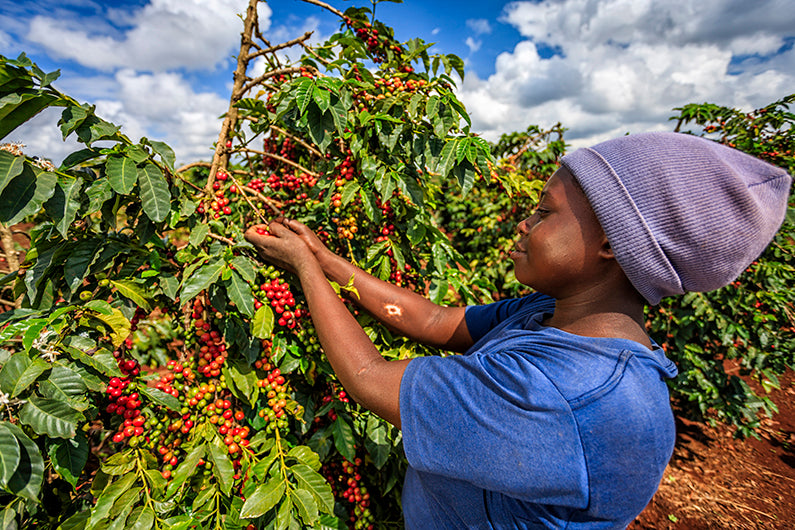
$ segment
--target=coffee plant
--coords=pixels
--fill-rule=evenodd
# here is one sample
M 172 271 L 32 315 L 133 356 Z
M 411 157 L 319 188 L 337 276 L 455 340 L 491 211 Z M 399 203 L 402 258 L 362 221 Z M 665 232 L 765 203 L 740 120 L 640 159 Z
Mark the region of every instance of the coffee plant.
M 288 273 L 260 263 L 241 233 L 249 226 L 282 213 L 311 225 L 329 247 L 384 279 L 423 292 L 439 302 L 455 296 L 474 302 L 478 294 L 462 281 L 463 258 L 453 248 L 432 214 L 448 197 L 451 181 L 457 195 L 470 190 L 479 174 L 492 172 L 490 145 L 469 132 L 469 119 L 453 92 L 452 72 L 464 73 L 457 56 L 433 56 L 421 40 L 400 41 L 366 9 L 331 10 L 340 20 L 341 30 L 322 44 L 310 48 L 307 35 L 286 43 L 270 43 L 260 34 L 254 0 L 248 7 L 231 97 L 212 160 L 176 168 L 174 152 L 164 143 L 144 138 L 135 143 L 85 105 L 54 88 L 58 73 L 44 73 L 26 57 L 0 59 L 1 139 L 46 107 L 60 107 L 62 136 L 75 136 L 84 146 L 57 166 L 25 156 L 16 145 L 0 152 L 0 219 L 6 228 L 28 219 L 35 223 L 24 262 L 0 280 L 11 309 L 2 315 L 0 387 L 5 413 L 0 429 L 4 525 L 74 528 L 373 528 L 376 523 L 400 525 L 398 482 L 403 465 L 399 431 L 351 401 L 322 354 L 298 283 Z M 424 354 L 428 351 L 394 336 L 363 314 L 357 317 L 384 354 L 395 358 Z M 277 53 L 288 47 L 301 47 L 302 57 L 289 63 Z M 255 60 L 265 61 L 265 72 L 253 79 L 247 72 Z
M 259 30 L 255 0 L 249 1 L 231 94 L 212 159 L 175 167 L 175 155 L 167 144 L 142 137 L 136 143 L 86 105 L 54 88 L 59 72 L 45 73 L 23 54 L 16 59 L 0 58 L 0 140 L 47 107 L 61 107 L 60 132 L 84 145 L 58 165 L 25 155 L 21 145 L 7 144 L 0 151 L 0 229 L 8 273 L 0 279 L 0 301 L 8 310 L 0 316 L 0 489 L 2 527 L 82 529 L 291 528 L 400 528 L 400 484 L 405 466 L 399 430 L 355 404 L 338 382 L 319 346 L 299 283 L 290 274 L 261 262 L 241 234 L 250 226 L 283 214 L 308 224 L 329 247 L 380 278 L 414 290 L 439 303 L 477 303 L 523 293 L 505 263 L 516 222 L 527 212 L 566 148 L 561 125 L 545 130 L 533 126 L 491 145 L 471 132 L 467 112 L 454 94 L 453 71 L 463 77 L 463 62 L 453 55 L 432 55 L 423 40 L 397 41 L 392 29 L 372 17 L 375 6 L 340 11 L 317 0 L 307 0 L 339 18 L 341 29 L 322 44 L 308 45 L 309 34 L 284 43 L 270 43 Z M 734 358 L 769 385 L 792 358 L 792 225 L 788 225 L 770 249 L 733 288 L 664 303 L 650 315 L 650 325 L 671 335 L 657 338 L 683 369 L 682 383 L 675 381 L 674 393 L 700 403 L 696 410 L 753 428 L 752 394 L 718 369 Z M 792 164 L 787 99 L 746 117 L 705 105 L 681 116 L 745 150 Z M 351 305 L 351 311 L 386 358 L 440 354 L 396 336 Z M 28 225 L 29 248 L 20 264 L 11 235 Z M 345 301 L 357 294 L 350 285 L 334 285 Z M 253 61 L 265 62 L 264 74 L 251 75 Z M 279 54 L 288 47 L 300 51 L 292 61 Z

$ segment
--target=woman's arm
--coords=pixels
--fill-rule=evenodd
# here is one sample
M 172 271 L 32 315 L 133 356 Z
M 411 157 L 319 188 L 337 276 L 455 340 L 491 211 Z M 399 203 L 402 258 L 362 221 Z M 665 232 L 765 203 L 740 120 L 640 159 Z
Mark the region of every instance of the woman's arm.
M 271 235 L 258 234 L 254 226 L 246 232 L 246 238 L 256 246 L 264 258 L 295 273 L 299 277 L 320 342 L 331 365 L 347 392 L 359 403 L 394 425 L 400 428 L 399 393 L 401 378 L 409 360 L 389 361 L 383 358 L 332 288 L 314 254 L 299 236 L 280 223 L 270 223 Z
M 298 221 L 282 219 L 278 221 L 300 237 L 315 256 L 325 275 L 331 280 L 341 285 L 346 285 L 352 277 L 359 299 L 354 295 L 348 296 L 351 300 L 391 329 L 417 342 L 450 351 L 462 352 L 467 350 L 473 343 L 464 318 L 465 307 L 442 307 L 418 294 L 374 277 L 343 258 L 335 254 L 322 244 L 312 231 Z

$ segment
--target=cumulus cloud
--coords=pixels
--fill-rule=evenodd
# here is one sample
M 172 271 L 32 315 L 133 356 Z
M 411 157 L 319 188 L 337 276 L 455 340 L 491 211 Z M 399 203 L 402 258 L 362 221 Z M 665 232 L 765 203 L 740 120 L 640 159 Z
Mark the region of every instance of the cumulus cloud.
M 177 68 L 194 69 L 212 68 L 226 61 L 239 41 L 240 21 L 237 15 L 245 12 L 246 3 L 240 0 L 153 0 L 141 9 L 123 17 L 116 12 L 120 22 L 124 22 L 129 29 L 113 34 L 88 32 L 83 21 L 69 21 L 44 15 L 37 15 L 31 20 L 27 39 L 43 47 L 54 57 L 73 60 L 82 65 L 104 71 L 126 68 L 159 72 Z M 264 30 L 269 26 L 271 11 L 267 4 L 260 3 L 258 9 L 260 23 Z
M 113 90 L 108 92 L 112 97 L 92 101 L 99 116 L 122 127 L 121 131 L 136 142 L 143 136 L 168 143 L 175 150 L 179 164 L 212 157 L 212 146 L 217 137 L 221 123 L 218 118 L 226 109 L 228 103 L 215 93 L 197 92 L 179 75 L 172 73 L 140 74 L 130 70 L 121 70 L 113 78 Z M 81 147 L 72 139 L 64 142 L 56 125 L 60 115 L 60 110 L 50 109 L 19 128 L 8 137 L 8 141 L 19 141 L 27 145 L 26 153 L 52 159 L 58 164 L 66 155 Z
M 483 80 L 470 71 L 458 94 L 473 116 L 473 128 L 494 141 L 504 132 L 526 129 L 531 124 L 550 126 L 560 121 L 569 129 L 567 137 L 575 147 L 629 132 L 671 129 L 672 108 L 688 103 L 706 101 L 746 108 L 763 105 L 790 93 L 795 85 L 795 51 L 783 45 L 795 35 L 795 11 L 783 0 L 693 2 L 689 0 L 658 2 L 651 0 L 549 0 L 542 2 L 514 2 L 506 6 L 500 21 L 513 25 L 525 39 L 496 59 L 494 74 Z M 559 52 L 551 56 L 544 52 L 552 48 Z
M 467 27 L 468 27 L 478 35 L 491 33 L 492 29 L 490 24 L 487 19 L 468 19 L 466 22 Z
M 465 39 L 465 43 L 472 53 L 473 53 L 480 49 L 481 45 L 482 45 L 482 41 L 473 39 L 472 37 L 468 37 Z

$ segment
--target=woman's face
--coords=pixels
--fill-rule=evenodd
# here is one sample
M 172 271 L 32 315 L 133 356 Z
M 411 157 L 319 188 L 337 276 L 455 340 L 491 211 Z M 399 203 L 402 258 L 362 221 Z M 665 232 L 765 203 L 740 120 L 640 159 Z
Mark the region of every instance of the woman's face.
M 603 249 L 609 249 L 604 233 L 584 194 L 573 176 L 565 167 L 561 167 L 549 180 L 543 189 L 539 203 L 533 214 L 519 223 L 517 227 L 519 238 L 510 257 L 514 261 L 516 278 L 522 283 L 554 298 L 563 298 L 589 286 L 603 272 L 604 254 L 600 253 Z

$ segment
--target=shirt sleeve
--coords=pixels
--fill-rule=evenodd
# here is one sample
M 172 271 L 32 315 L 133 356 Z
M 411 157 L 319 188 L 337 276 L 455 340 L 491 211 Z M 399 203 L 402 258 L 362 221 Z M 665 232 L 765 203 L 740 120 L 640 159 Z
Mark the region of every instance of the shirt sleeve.
M 400 405 L 404 450 L 410 465 L 418 470 L 468 482 L 483 489 L 500 492 L 515 498 L 532 502 L 586 508 L 588 501 L 587 476 L 584 454 L 576 422 L 567 402 L 545 375 L 527 359 L 526 354 L 503 351 L 498 354 L 482 355 L 478 354 L 416 358 L 408 364 L 401 383 Z
M 474 342 L 480 340 L 486 333 L 511 316 L 519 312 L 534 308 L 541 310 L 554 308 L 554 299 L 539 293 L 533 293 L 523 297 L 503 300 L 489 304 L 474 306 L 467 306 L 465 313 L 465 318 L 468 330 Z

